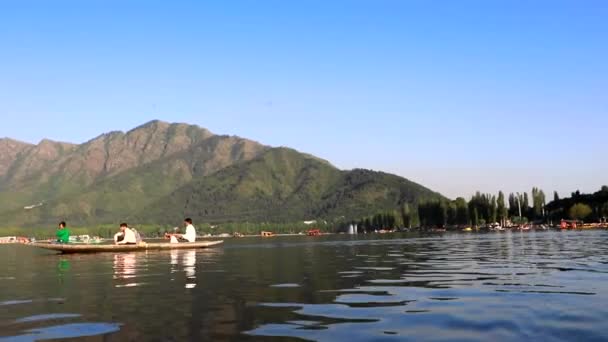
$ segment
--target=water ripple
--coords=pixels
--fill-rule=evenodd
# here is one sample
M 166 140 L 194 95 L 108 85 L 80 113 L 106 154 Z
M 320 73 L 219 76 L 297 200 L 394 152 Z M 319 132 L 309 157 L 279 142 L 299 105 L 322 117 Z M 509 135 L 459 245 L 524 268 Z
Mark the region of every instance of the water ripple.
M 25 330 L 23 335 L 4 337 L 0 337 L 0 342 L 24 342 L 54 339 L 62 339 L 103 335 L 119 331 L 120 329 L 120 324 L 114 323 L 71 323 L 73 324 L 68 324 Z
M 335 270 L 347 287 L 322 290 L 321 294 L 334 295 L 329 303 L 263 303 L 260 307 L 271 307 L 284 312 L 290 320 L 267 323 L 245 333 L 256 336 L 285 336 L 311 340 L 444 340 L 569 340 L 578 335 L 578 340 L 596 340 L 604 331 L 600 317 L 608 317 L 608 310 L 602 303 L 608 301 L 608 270 L 605 244 L 596 244 L 595 239 L 550 232 L 545 234 L 532 232 L 524 234 L 512 233 L 473 235 L 465 239 L 447 234 L 438 239 L 400 240 L 372 242 L 365 248 L 356 244 L 357 251 L 349 269 Z M 357 276 L 357 282 L 348 287 L 350 279 L 343 276 Z M 305 325 L 297 322 L 310 322 L 316 329 L 305 329 Z M 382 252 L 381 245 L 391 245 Z M 589 301 L 584 297 L 597 297 Z

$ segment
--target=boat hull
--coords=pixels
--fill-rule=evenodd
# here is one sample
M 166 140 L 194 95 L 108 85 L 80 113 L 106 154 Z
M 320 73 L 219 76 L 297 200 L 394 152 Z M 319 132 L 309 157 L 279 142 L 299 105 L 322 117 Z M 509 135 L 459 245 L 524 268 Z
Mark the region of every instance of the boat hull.
M 223 243 L 223 241 L 201 241 L 203 242 L 167 243 L 144 243 L 136 245 L 87 245 L 77 244 L 79 245 L 48 243 L 32 243 L 28 245 L 49 250 L 57 251 L 63 253 L 91 253 L 114 252 L 127 252 L 153 250 L 189 249 L 207 248 L 219 245 Z

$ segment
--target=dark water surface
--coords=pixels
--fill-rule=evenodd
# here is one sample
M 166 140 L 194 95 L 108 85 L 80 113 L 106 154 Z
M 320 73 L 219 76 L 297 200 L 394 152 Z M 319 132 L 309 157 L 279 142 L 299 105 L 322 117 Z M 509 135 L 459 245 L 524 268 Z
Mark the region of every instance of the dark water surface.
M 294 338 L 338 341 L 372 340 L 581 341 L 608 340 L 608 231 L 585 231 L 581 232 L 545 232 L 478 234 L 450 234 L 427 237 L 387 236 L 369 236 L 353 238 L 349 236 L 229 239 L 223 247 L 203 250 L 84 255 L 59 255 L 25 246 L 0 244 L 0 341 L 25 341 L 76 338 L 94 341 L 162 340 L 167 341 L 200 340 L 261 340 Z

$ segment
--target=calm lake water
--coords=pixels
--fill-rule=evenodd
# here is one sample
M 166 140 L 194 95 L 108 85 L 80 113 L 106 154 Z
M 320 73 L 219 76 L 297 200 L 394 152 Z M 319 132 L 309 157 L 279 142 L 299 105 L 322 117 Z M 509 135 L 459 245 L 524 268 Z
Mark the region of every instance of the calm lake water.
M 393 340 L 468 341 L 581 341 L 608 340 L 608 231 L 585 231 L 581 232 L 543 232 L 480 234 L 449 234 L 426 237 L 390 236 L 350 236 L 228 239 L 224 247 L 202 250 L 85 255 L 59 255 L 25 246 L 0 245 L 0 341 L 25 341 L 74 338 L 95 341 L 161 340 L 168 341 L 199 340 L 281 340 L 295 339 L 341 341 Z

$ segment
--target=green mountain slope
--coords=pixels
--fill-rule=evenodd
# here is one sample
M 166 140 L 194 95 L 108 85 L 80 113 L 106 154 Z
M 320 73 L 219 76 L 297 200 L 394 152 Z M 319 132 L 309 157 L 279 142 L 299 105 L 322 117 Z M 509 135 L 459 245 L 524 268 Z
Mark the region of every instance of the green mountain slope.
M 178 222 L 183 216 L 191 216 L 202 222 L 225 222 L 244 221 L 267 222 L 290 221 L 321 218 L 331 219 L 343 216 L 350 218 L 360 217 L 377 211 L 396 208 L 401 203 L 441 197 L 442 196 L 422 186 L 397 176 L 384 173 L 365 170 L 342 171 L 323 161 L 287 148 L 276 148 L 268 151 L 256 159 L 229 167 L 209 176 L 196 179 L 163 198 L 134 217 L 139 222 Z
M 250 140 L 232 136 L 215 135 L 197 126 L 153 121 L 127 132 L 111 132 L 79 145 L 43 140 L 38 146 L 6 139 L 0 141 L 0 226 L 36 226 L 53 224 L 59 220 L 68 220 L 73 224 L 91 224 L 114 223 L 126 220 L 136 223 L 174 223 L 190 215 L 198 222 L 271 222 L 315 219 L 356 218 L 382 210 L 393 209 L 402 203 L 442 197 L 427 188 L 394 175 L 366 170 L 342 171 L 322 159 L 287 148 L 271 148 Z
M 4 225 L 23 225 L 55 222 L 59 216 L 77 222 L 110 222 L 142 208 L 148 203 L 165 195 L 197 176 L 204 176 L 236 163 L 254 158 L 268 148 L 259 143 L 236 137 L 214 135 L 202 128 L 183 124 L 170 124 L 158 121 L 153 121 L 126 133 L 118 132 L 106 134 L 81 145 L 58 146 L 62 143 L 44 142 L 38 145 L 32 145 L 17 154 L 5 175 L 0 178 L 0 218 Z M 44 205 L 28 210 L 23 207 L 40 203 Z M 49 158 L 35 158 L 41 154 Z M 57 144 L 50 148 L 49 143 Z

